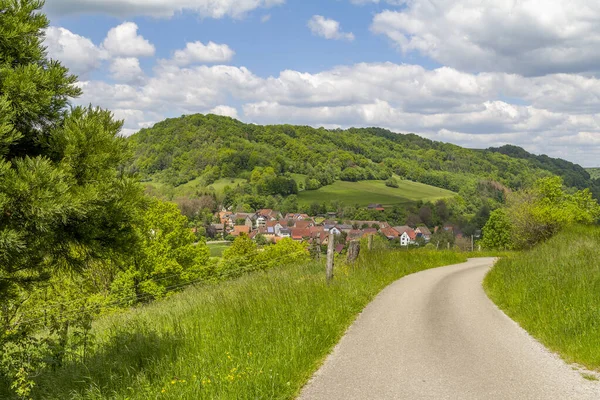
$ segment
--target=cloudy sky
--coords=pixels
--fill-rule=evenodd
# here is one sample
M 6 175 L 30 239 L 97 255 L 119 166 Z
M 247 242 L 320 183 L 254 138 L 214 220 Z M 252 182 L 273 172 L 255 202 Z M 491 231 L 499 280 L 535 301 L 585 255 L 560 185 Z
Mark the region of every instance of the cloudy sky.
M 534 152 L 567 159 L 585 166 L 600 166 L 600 3 L 586 0 L 364 0 L 48 0 L 45 9 L 52 22 L 45 35 L 50 57 L 60 60 L 79 76 L 84 93 L 77 103 L 107 107 L 125 122 L 124 133 L 128 135 L 163 119 L 184 114 L 213 112 L 256 123 L 288 123 L 327 127 L 380 126 L 399 132 L 411 132 L 476 149 L 512 143 Z

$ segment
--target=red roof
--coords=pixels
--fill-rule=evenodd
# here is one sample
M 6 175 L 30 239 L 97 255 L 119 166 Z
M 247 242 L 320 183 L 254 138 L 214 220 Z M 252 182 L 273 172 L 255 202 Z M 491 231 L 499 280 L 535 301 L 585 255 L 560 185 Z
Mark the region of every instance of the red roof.
M 291 231 L 291 237 L 296 240 L 302 240 L 303 238 L 310 237 L 311 235 L 310 229 L 306 228 L 307 229 L 297 228 L 292 228 Z
M 381 229 L 381 233 L 387 237 L 389 238 L 391 237 L 396 238 L 400 236 L 400 234 L 394 229 L 390 227 L 385 228 Z
M 295 228 L 297 228 L 304 229 L 309 228 L 312 223 L 312 221 L 301 220 L 297 220 L 296 222 L 295 220 Z
M 250 227 L 245 225 L 236 225 L 231 233 L 232 236 L 238 236 L 242 233 L 249 234 L 250 232 Z

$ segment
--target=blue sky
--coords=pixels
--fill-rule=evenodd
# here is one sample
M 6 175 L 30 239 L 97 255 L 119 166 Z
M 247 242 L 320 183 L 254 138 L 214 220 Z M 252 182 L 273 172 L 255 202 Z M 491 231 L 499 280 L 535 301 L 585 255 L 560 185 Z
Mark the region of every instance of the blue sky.
M 600 166 L 600 81 L 596 78 L 600 57 L 596 50 L 600 42 L 600 24 L 589 24 L 590 20 L 600 19 L 600 7 L 581 0 L 570 6 L 556 0 L 505 0 L 477 2 L 466 0 L 120 0 L 50 0 L 44 10 L 52 17 L 46 40 L 50 56 L 60 60 L 79 76 L 85 95 L 75 102 L 96 104 L 114 111 L 116 116 L 125 120 L 124 134 L 128 135 L 165 118 L 182 114 L 214 112 L 254 123 L 293 123 L 327 127 L 380 126 L 399 132 L 413 132 L 433 139 L 479 148 L 511 143 L 535 152 L 565 158 L 587 166 Z

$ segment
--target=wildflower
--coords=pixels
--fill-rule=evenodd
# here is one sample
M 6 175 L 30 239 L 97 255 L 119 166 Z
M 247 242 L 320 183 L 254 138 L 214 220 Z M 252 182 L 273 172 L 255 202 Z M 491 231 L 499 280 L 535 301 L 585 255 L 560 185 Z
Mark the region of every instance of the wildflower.
M 165 393 L 166 391 L 167 390 L 163 388 L 161 391 L 161 393 Z
M 177 381 L 176 380 L 172 380 L 171 383 L 173 386 Z
M 247 354 L 249 357 L 252 356 L 252 352 L 248 352 Z

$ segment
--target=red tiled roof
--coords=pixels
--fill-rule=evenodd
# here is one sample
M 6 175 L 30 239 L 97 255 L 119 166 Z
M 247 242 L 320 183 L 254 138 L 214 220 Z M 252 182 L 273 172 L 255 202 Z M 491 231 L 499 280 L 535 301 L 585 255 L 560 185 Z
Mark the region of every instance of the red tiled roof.
M 236 225 L 233 230 L 231 234 L 233 236 L 238 236 L 242 233 L 249 234 L 250 232 L 250 227 L 245 225 Z
M 301 228 L 292 228 L 291 231 L 291 235 L 293 239 L 301 240 L 302 239 L 306 237 L 310 237 L 311 235 L 310 229 L 306 228 L 305 229 Z

